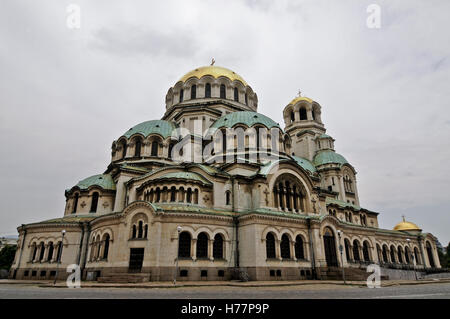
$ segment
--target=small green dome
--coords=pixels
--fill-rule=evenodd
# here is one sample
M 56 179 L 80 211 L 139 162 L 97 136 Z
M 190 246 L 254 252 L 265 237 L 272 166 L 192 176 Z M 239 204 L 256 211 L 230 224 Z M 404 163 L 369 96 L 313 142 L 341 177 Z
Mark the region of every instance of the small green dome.
M 169 137 L 176 128 L 174 123 L 168 121 L 162 120 L 151 120 L 139 124 L 129 129 L 123 136 L 128 138 L 137 133 L 142 134 L 145 138 L 151 134 L 158 134 L 165 138 Z
M 260 124 L 263 125 L 269 129 L 273 127 L 276 127 L 281 129 L 278 123 L 277 123 L 268 117 L 259 113 L 255 112 L 247 111 L 242 111 L 238 112 L 234 112 L 221 117 L 212 124 L 211 128 L 217 128 L 225 127 L 230 128 L 237 124 L 243 124 L 249 127 L 251 127 L 256 124 Z
M 314 164 L 316 167 L 321 165 L 328 164 L 332 163 L 341 165 L 348 164 L 348 161 L 341 155 L 337 153 L 332 150 L 322 150 L 318 152 L 318 153 L 314 158 Z
M 86 190 L 91 186 L 98 186 L 104 189 L 105 190 L 115 190 L 116 188 L 115 184 L 110 174 L 100 174 L 99 175 L 95 175 L 87 178 L 79 182 L 78 183 L 75 187 L 77 187 L 81 189 L 82 190 Z

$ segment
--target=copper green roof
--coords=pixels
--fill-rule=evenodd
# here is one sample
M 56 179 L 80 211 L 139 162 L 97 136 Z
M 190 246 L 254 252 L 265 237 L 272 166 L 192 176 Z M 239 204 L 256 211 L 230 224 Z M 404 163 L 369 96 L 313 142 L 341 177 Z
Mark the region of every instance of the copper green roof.
M 175 125 L 171 122 L 162 120 L 151 120 L 139 124 L 129 129 L 123 136 L 128 138 L 137 133 L 142 134 L 145 138 L 151 134 L 156 134 L 161 135 L 164 139 L 172 135 L 172 131 L 176 129 Z
M 332 137 L 326 134 L 323 134 L 318 137 L 319 138 L 321 139 L 326 138 L 332 138 Z
M 85 221 L 90 221 L 96 218 L 95 216 L 89 215 L 69 215 L 62 218 L 56 218 L 39 222 L 27 224 L 28 225 L 49 224 L 58 224 L 62 223 L 67 224 L 67 223 L 76 224 Z
M 155 178 L 155 180 L 162 179 L 170 179 L 175 180 L 180 179 L 190 181 L 195 181 L 208 185 L 212 185 L 212 183 L 204 178 L 204 177 L 196 173 L 192 172 L 171 172 L 173 173 L 168 173 L 159 177 Z
M 269 129 L 273 127 L 280 128 L 279 124 L 274 121 L 268 117 L 259 113 L 255 112 L 245 111 L 241 111 L 239 112 L 234 112 L 221 117 L 215 122 L 213 124 L 210 128 L 217 128 L 226 127 L 230 128 L 237 124 L 243 124 L 249 127 L 251 127 L 256 124 L 260 124 L 263 125 Z
M 327 197 L 326 200 L 326 205 L 330 204 L 334 204 L 339 206 L 343 208 L 352 208 L 357 211 L 361 210 L 361 208 L 360 206 L 345 202 L 345 201 L 333 199 Z
M 348 161 L 341 155 L 337 153 L 332 150 L 322 150 L 318 152 L 318 153 L 314 158 L 313 162 L 316 167 L 320 165 L 328 164 L 332 163 L 341 165 L 348 164 Z
M 75 187 L 79 187 L 82 190 L 86 190 L 91 186 L 98 186 L 104 189 L 105 190 L 115 190 L 116 188 L 115 184 L 110 174 L 99 174 L 99 175 L 95 175 L 87 178 L 79 182 L 78 183 Z
M 300 166 L 304 169 L 312 173 L 316 172 L 316 169 L 314 165 L 308 160 L 304 158 L 296 156 L 292 156 L 292 157 L 297 163 Z

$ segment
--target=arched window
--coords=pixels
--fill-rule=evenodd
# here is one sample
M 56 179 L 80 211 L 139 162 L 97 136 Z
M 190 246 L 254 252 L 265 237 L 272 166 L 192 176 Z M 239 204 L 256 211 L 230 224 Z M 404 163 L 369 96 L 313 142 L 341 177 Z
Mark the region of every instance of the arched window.
M 386 245 L 385 246 L 384 244 L 382 253 L 383 255 L 383 261 L 384 263 L 388 263 L 389 262 L 388 257 L 388 249 Z
M 191 88 L 191 99 L 196 99 L 196 85 L 192 85 Z
M 170 200 L 172 202 L 176 202 L 176 190 L 175 186 L 173 186 L 171 187 Z
M 350 243 L 348 239 L 345 239 L 344 242 L 346 257 L 346 258 L 348 262 L 352 261 L 352 256 L 350 254 Z
M 37 248 L 38 250 L 36 243 L 33 243 L 32 256 L 32 257 L 31 261 L 35 261 L 37 253 Z
M 180 103 L 183 102 L 184 95 L 184 91 L 182 88 L 180 91 L 179 101 Z
M 196 256 L 198 258 L 207 258 L 208 256 L 208 237 L 205 232 L 204 234 L 203 232 L 199 234 L 197 238 L 197 244 L 196 249 L 197 247 Z
M 275 239 L 272 233 L 268 233 L 266 236 L 266 251 L 267 259 L 271 259 L 276 258 L 275 249 Z
M 153 141 L 151 145 L 151 156 L 156 156 L 154 157 L 158 156 L 158 143 L 157 141 Z
M 301 120 L 307 120 L 307 114 L 306 109 L 302 107 L 302 109 L 301 107 L 299 111 L 300 119 Z
M 289 237 L 285 234 L 284 233 L 281 240 L 280 247 L 281 257 L 284 259 L 289 259 L 291 258 L 290 249 L 290 242 Z
M 106 234 L 104 238 L 104 242 L 105 246 L 103 249 L 103 259 L 108 259 L 109 247 L 109 234 Z
M 414 255 L 416 262 L 416 264 L 421 264 L 421 259 L 419 257 L 419 251 L 417 247 L 415 247 L 414 250 Z
M 315 120 L 316 119 L 315 112 L 316 111 L 312 110 L 312 119 Z
M 411 254 L 409 247 L 405 247 L 405 260 L 406 264 L 410 264 L 411 262 L 410 256 Z
M 148 233 L 148 224 L 145 224 L 144 229 L 144 238 L 147 239 Z
M 427 241 L 426 244 L 426 249 L 429 261 L 430 267 L 434 268 L 435 266 L 433 255 L 431 244 Z
M 58 241 L 57 250 L 57 254 L 56 259 L 57 257 L 57 262 L 61 262 L 62 252 L 63 244 L 61 240 L 59 243 Z
M 187 203 L 191 203 L 192 201 L 192 192 L 191 188 L 188 188 L 187 191 L 186 199 Z
M 306 204 L 306 192 L 302 183 L 294 176 L 290 174 L 284 174 L 279 176 L 274 185 L 273 193 L 274 203 L 274 207 L 285 211 L 299 211 L 304 212 Z
M 48 255 L 47 260 L 50 261 L 53 259 L 54 248 L 53 243 L 54 242 L 50 242 L 48 245 Z
M 141 153 L 142 143 L 140 139 L 137 139 L 135 143 L 135 157 L 140 157 L 141 155 Z
M 155 191 L 156 194 L 154 195 L 156 195 L 155 202 L 160 202 L 161 200 L 161 192 L 158 186 Z
M 77 210 L 79 195 L 79 193 L 77 193 L 74 195 L 73 208 L 72 213 L 75 214 Z
M 222 259 L 224 258 L 223 253 L 223 238 L 221 234 L 216 234 L 214 238 L 213 249 L 213 255 L 214 259 Z
M 44 257 L 45 250 L 45 246 L 43 242 L 41 242 L 40 246 L 40 250 L 39 261 L 42 261 Z
M 295 256 L 297 260 L 300 260 L 305 259 L 304 251 L 303 240 L 301 236 L 299 235 L 296 236 L 295 247 Z
M 191 257 L 191 235 L 187 232 L 182 232 L 179 236 L 179 240 L 178 257 L 184 258 L 188 258 Z
M 231 205 L 231 193 L 230 191 L 226 191 L 225 193 L 226 197 L 226 205 Z
M 97 210 L 99 195 L 99 193 L 98 192 L 94 192 L 92 195 L 92 198 L 90 211 L 91 213 L 95 213 Z
M 360 261 L 359 246 L 359 242 L 355 240 L 353 243 L 353 252 L 354 260 L 356 261 Z
M 220 87 L 220 98 L 225 99 L 226 99 L 226 88 L 224 84 L 221 84 Z
M 126 157 L 127 149 L 127 145 L 126 141 L 123 141 L 122 144 L 122 158 L 125 158 Z
M 367 241 L 366 240 L 363 244 L 363 255 L 364 261 L 368 262 L 372 261 L 370 259 L 369 246 Z
M 248 96 L 246 92 L 245 95 L 245 105 L 248 105 Z
M 292 112 L 291 110 L 290 115 L 291 122 L 294 122 L 295 120 L 295 116 L 293 110 Z
M 392 246 L 391 245 L 390 250 L 391 263 L 396 263 L 395 251 L 396 251 L 394 246 Z
M 136 225 L 133 225 L 132 230 L 132 239 L 135 239 L 137 236 L 137 229 Z
M 137 238 L 143 238 L 143 222 L 141 221 L 139 221 L 138 226 L 138 233 Z
M 401 246 L 398 246 L 398 259 L 399 263 L 403 263 L 403 257 L 402 250 Z
M 239 101 L 239 95 L 238 88 L 234 88 L 234 101 L 240 102 Z
M 205 98 L 210 98 L 211 96 L 211 85 L 210 83 L 206 83 L 205 88 Z

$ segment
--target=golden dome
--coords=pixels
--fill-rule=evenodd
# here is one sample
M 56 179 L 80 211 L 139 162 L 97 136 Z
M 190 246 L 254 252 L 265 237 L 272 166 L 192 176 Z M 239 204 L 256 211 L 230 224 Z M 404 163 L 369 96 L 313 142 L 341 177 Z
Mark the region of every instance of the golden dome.
M 189 78 L 194 77 L 199 79 L 204 76 L 207 75 L 213 76 L 216 79 L 222 76 L 227 78 L 232 81 L 236 80 L 241 82 L 244 86 L 248 86 L 247 82 L 239 75 L 233 71 L 223 67 L 215 66 L 203 66 L 205 67 L 200 67 L 193 70 L 184 75 L 179 81 L 186 82 Z
M 297 102 L 302 101 L 306 101 L 310 103 L 314 102 L 313 101 L 313 100 L 307 97 L 302 97 L 300 96 L 295 98 L 287 105 L 295 105 Z
M 421 229 L 415 224 L 411 222 L 406 221 L 404 217 L 403 216 L 403 221 L 397 224 L 393 229 L 399 231 L 421 231 Z

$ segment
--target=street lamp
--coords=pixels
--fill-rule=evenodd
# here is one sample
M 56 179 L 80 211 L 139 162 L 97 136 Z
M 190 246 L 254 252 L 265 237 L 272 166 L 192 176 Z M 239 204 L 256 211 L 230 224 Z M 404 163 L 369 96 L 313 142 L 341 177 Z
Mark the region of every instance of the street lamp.
M 341 258 L 342 268 L 342 275 L 344 283 L 345 284 L 346 284 L 345 275 L 344 265 L 343 260 L 343 247 L 341 243 L 342 230 L 337 230 L 338 235 L 339 239 L 339 249 Z
M 178 265 L 179 247 L 179 240 L 180 234 L 182 230 L 182 228 L 183 227 L 179 226 L 177 228 L 177 247 L 176 264 L 176 268 L 173 281 L 173 284 L 176 285 L 176 280 L 178 273 Z
M 411 240 L 410 238 L 407 238 L 408 245 L 410 249 L 411 257 L 413 262 L 413 266 L 415 278 L 415 280 L 417 280 L 416 265 L 415 257 L 414 256 L 414 252 L 413 252 L 410 244 Z
M 57 280 L 58 274 L 58 267 L 61 261 L 64 239 L 64 238 L 66 231 L 64 228 L 61 232 L 62 236 L 61 246 L 59 250 L 58 251 L 57 261 L 55 277 L 54 281 L 54 285 L 55 285 Z

